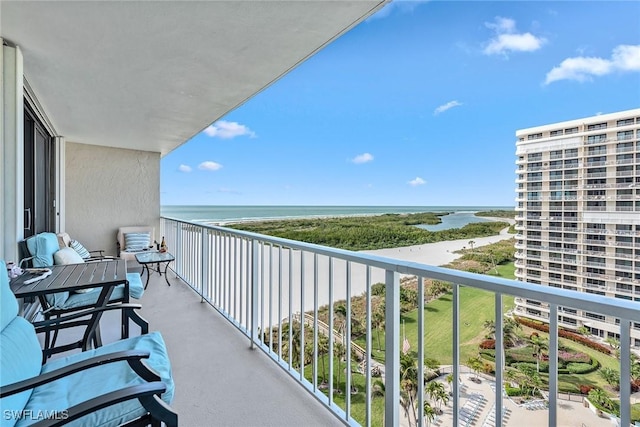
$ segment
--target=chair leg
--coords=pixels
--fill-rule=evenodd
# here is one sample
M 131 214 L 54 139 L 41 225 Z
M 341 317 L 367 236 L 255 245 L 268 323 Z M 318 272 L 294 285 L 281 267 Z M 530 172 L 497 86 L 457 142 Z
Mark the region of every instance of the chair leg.
M 55 329 L 50 345 L 50 348 L 54 348 L 58 335 L 59 330 L 57 329 Z M 59 319 L 60 317 L 60 315 L 56 315 L 56 318 Z

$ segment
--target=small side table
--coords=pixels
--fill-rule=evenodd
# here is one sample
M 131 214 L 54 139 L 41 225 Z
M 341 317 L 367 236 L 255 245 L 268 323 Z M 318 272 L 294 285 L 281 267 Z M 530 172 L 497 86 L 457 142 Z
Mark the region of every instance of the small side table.
M 137 262 L 143 266 L 143 272 L 146 271 L 147 277 L 144 289 L 147 288 L 151 271 L 157 271 L 161 277 L 162 275 L 161 264 L 165 262 L 164 272 L 166 283 L 170 286 L 167 274 L 167 270 L 170 263 L 175 260 L 174 256 L 168 252 L 148 251 L 144 252 L 140 252 L 135 255 Z M 155 264 L 155 269 L 148 267 L 153 264 Z

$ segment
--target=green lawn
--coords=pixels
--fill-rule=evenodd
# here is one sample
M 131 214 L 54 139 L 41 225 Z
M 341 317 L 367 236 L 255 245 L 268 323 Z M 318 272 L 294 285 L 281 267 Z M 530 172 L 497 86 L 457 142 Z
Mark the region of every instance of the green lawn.
M 366 396 L 365 377 L 359 373 L 354 372 L 357 368 L 357 363 L 353 361 L 351 365 L 352 375 L 352 386 L 356 387 L 358 391 L 350 395 L 351 405 L 351 416 L 362 425 L 365 425 L 366 409 Z M 334 373 L 333 377 L 334 393 L 333 399 L 336 404 L 344 410 L 346 401 L 344 392 L 346 388 L 346 383 L 345 372 L 346 364 L 344 361 L 340 362 L 340 382 L 338 386 L 338 359 L 334 357 Z M 374 427 L 382 427 L 384 423 L 384 397 L 376 397 L 372 400 L 371 407 L 371 425 Z M 324 359 L 326 368 L 328 372 L 328 355 L 325 355 L 318 359 L 318 385 L 322 380 L 323 376 L 322 369 L 322 359 Z M 305 377 L 308 381 L 312 382 L 313 375 L 312 364 L 305 366 Z M 320 390 L 326 395 L 328 395 L 328 389 Z M 378 378 L 372 378 L 372 384 Z M 342 391 L 335 394 L 336 390 Z
M 493 292 L 467 287 L 460 287 L 460 359 L 463 364 L 468 358 L 478 356 L 478 345 L 487 333 L 483 328 L 484 320 L 494 320 L 495 298 Z M 449 293 L 429 302 L 425 308 L 425 357 L 435 359 L 442 364 L 452 364 L 452 294 Z M 413 350 L 417 350 L 418 325 L 417 321 L 418 311 L 414 310 L 401 316 L 408 341 Z M 379 332 L 383 350 L 378 352 L 377 335 L 378 331 L 373 331 L 372 344 L 374 358 L 382 363 L 384 362 L 384 331 Z M 513 262 L 496 266 L 500 275 L 493 275 L 510 279 L 514 278 L 515 267 Z M 503 313 L 514 307 L 514 297 L 503 295 Z M 354 341 L 364 348 L 366 344 L 365 337 L 360 337 Z

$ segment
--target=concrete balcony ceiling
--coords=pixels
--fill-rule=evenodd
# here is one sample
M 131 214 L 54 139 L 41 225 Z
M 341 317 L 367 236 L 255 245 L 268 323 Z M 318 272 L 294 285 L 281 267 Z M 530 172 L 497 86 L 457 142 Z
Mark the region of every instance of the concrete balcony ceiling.
M 24 75 L 43 107 L 58 134 L 64 136 L 68 141 L 168 153 L 221 117 L 243 103 L 383 6 L 386 0 L 347 1 L 110 1 L 0 2 L 1 34 L 6 43 L 19 45 L 24 57 Z

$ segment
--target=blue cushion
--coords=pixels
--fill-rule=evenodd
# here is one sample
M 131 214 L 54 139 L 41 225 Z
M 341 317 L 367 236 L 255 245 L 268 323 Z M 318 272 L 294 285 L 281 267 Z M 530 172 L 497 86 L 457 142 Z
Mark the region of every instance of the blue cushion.
M 18 303 L 10 288 L 5 262 L 0 259 L 0 386 L 14 383 L 38 375 L 41 368 L 42 353 L 33 326 L 23 318 L 18 316 Z M 31 396 L 31 389 L 18 394 L 0 399 L 0 407 L 4 410 L 22 410 Z M 4 416 L 2 425 L 14 425 L 15 419 L 6 420 Z
M 137 299 L 141 298 L 144 292 L 144 288 L 142 284 L 141 275 L 138 273 L 127 273 L 126 277 L 129 283 L 129 292 L 130 296 Z
M 117 362 L 99 366 L 64 378 L 35 389 L 25 410 L 36 410 L 44 408 L 51 410 L 62 410 L 97 396 L 129 386 L 146 383 L 136 375 L 126 362 Z M 172 378 L 170 362 L 163 339 L 158 332 L 118 341 L 98 348 L 51 361 L 42 366 L 42 374 L 70 364 L 85 360 L 94 356 L 120 351 L 135 349 L 150 351 L 150 358 L 145 361 L 161 378 L 168 390 L 162 395 L 162 399 L 170 405 L 174 395 L 174 383 Z M 134 399 L 89 414 L 71 425 L 97 426 L 106 427 L 116 426 L 147 413 L 138 400 Z M 17 424 L 20 426 L 29 424 L 25 422 Z
M 69 246 L 80 255 L 81 258 L 86 259 L 90 257 L 90 253 L 89 252 L 81 243 L 76 240 L 71 240 L 71 241 Z
M 33 267 L 45 267 L 54 265 L 53 254 L 60 249 L 57 236 L 53 233 L 44 232 L 31 237 L 26 240 L 28 250 L 34 258 L 32 259 Z
M 40 375 L 41 370 L 42 352 L 33 325 L 21 317 L 16 317 L 0 332 L 0 387 Z M 27 390 L 18 394 L 0 399 L 0 407 L 4 411 L 21 411 L 27 404 L 32 394 L 32 390 Z M 17 420 L 13 417 L 8 417 L 3 411 L 2 418 L 2 426 L 13 426 Z M 43 405 L 40 409 L 48 407 Z M 2 298 L 6 297 L 3 292 Z
M 63 309 L 67 309 L 94 305 L 97 301 L 101 291 L 102 287 L 97 287 L 86 293 L 71 293 L 63 304 L 56 307 Z M 144 289 L 139 273 L 127 273 L 127 280 L 129 280 L 129 296 L 138 299 L 142 297 Z M 124 285 L 119 285 L 114 288 L 109 301 L 120 299 L 123 299 L 124 293 Z
M 0 259 L 0 327 L 1 332 L 17 315 L 19 310 L 17 301 L 9 285 L 9 279 L 6 266 L 5 261 Z

